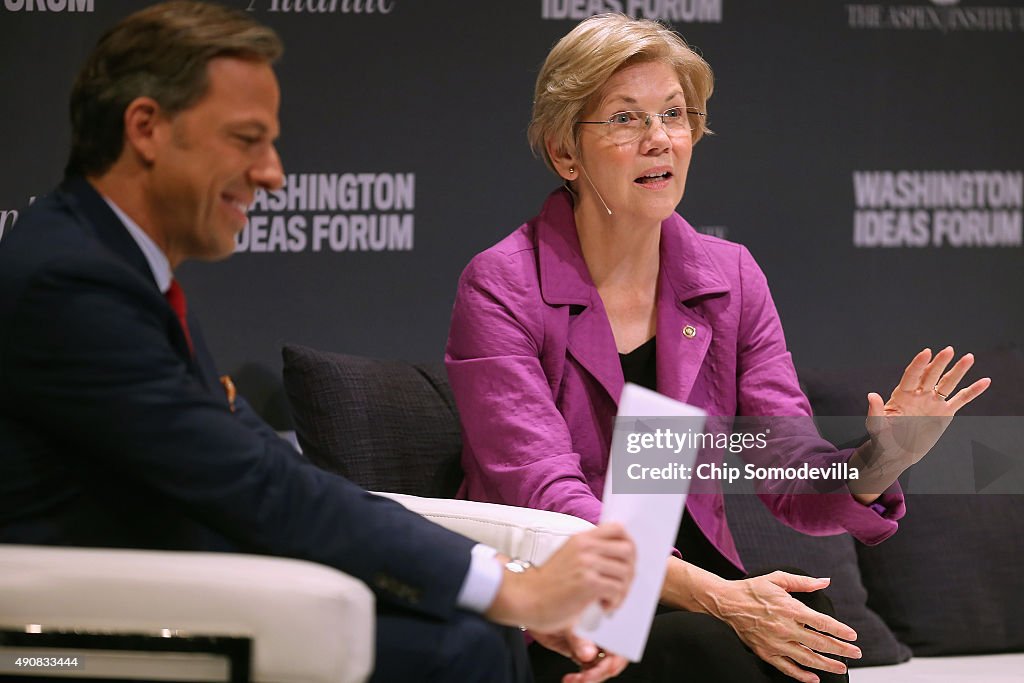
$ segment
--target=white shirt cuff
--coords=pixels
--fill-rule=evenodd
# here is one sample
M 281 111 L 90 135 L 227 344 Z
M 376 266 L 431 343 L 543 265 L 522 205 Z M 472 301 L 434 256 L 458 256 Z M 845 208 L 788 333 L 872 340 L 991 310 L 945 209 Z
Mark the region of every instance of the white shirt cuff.
M 483 544 L 476 544 L 471 551 L 471 562 L 457 598 L 457 606 L 463 609 L 479 613 L 483 613 L 490 607 L 498 592 L 502 579 L 503 569 L 500 563 L 495 560 L 497 552 L 494 548 Z

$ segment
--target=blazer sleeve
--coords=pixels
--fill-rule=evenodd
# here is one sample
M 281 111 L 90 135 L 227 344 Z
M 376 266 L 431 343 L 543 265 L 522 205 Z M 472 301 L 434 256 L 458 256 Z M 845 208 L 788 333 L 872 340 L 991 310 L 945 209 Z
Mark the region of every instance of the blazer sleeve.
M 381 601 L 442 618 L 455 611 L 457 594 L 468 569 L 473 542 L 435 525 L 391 501 L 367 493 L 347 480 L 309 465 L 242 404 L 240 416 L 230 412 L 223 398 L 211 395 L 192 374 L 169 340 L 167 307 L 160 294 L 133 271 L 108 257 L 63 256 L 39 270 L 25 286 L 10 317 L 0 353 L 0 377 L 18 422 L 44 434 L 59 428 L 60 455 L 77 467 L 106 468 L 153 497 L 154 504 L 173 506 L 251 552 L 304 559 L 332 566 L 364 581 Z
M 810 407 L 799 385 L 791 356 L 787 350 L 781 323 L 764 274 L 744 247 L 739 254 L 741 304 L 737 348 L 737 390 L 739 415 L 770 418 L 764 422 L 774 433 L 758 464 L 791 466 L 806 462 L 822 466 L 849 461 L 853 449 L 839 450 L 819 436 L 812 419 Z M 876 544 L 894 534 L 898 527 L 897 521 L 905 514 L 904 498 L 898 483 L 894 483 L 877 501 L 878 506 L 865 506 L 854 499 L 846 485 L 827 493 L 813 492 L 805 482 L 766 485 L 760 488 L 759 496 L 776 517 L 798 530 L 811 535 L 826 535 L 847 532 L 866 544 Z
M 460 277 L 446 351 L 446 367 L 462 422 L 464 443 L 462 463 L 466 476 L 465 492 L 469 498 L 566 513 L 597 524 L 602 506 L 586 481 L 579 454 L 574 451 L 568 427 L 552 396 L 559 377 L 547 377 L 541 358 L 545 345 L 544 317 L 549 308 L 540 297 L 532 250 L 508 255 L 492 249 L 475 257 Z

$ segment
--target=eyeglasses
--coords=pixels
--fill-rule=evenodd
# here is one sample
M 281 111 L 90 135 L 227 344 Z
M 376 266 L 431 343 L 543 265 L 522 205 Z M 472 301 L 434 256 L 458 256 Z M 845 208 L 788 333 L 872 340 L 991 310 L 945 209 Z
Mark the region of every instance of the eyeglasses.
M 613 114 L 607 121 L 579 121 L 578 124 L 599 125 L 606 126 L 605 132 L 607 137 L 617 144 L 628 144 L 640 139 L 650 127 L 654 118 L 659 118 L 667 134 L 674 136 L 688 135 L 700 127 L 705 113 L 693 108 L 673 107 L 660 114 L 643 111 L 624 111 Z

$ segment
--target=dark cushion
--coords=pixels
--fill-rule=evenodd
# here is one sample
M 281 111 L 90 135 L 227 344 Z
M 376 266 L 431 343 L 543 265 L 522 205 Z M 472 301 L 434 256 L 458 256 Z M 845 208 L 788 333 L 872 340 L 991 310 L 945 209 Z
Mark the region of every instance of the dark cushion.
M 453 497 L 461 482 L 461 437 L 458 417 L 442 364 L 417 364 L 324 352 L 297 345 L 286 345 L 283 350 L 284 383 L 300 444 L 305 454 L 318 466 L 342 475 L 366 489 L 433 497 Z
M 857 643 L 864 656 L 859 660 L 850 660 L 850 666 L 870 666 L 900 663 L 910 658 L 910 650 L 896 638 L 879 616 L 867 606 L 867 592 L 861 580 L 854 541 L 850 536 L 812 537 L 801 534 L 776 520 L 754 494 L 732 494 L 727 496 L 727 517 L 741 557 L 748 571 L 753 572 L 771 568 L 787 566 L 798 568 L 811 576 L 831 578 L 831 585 L 824 591 L 833 602 L 836 618 L 850 626 L 859 633 Z
M 949 655 L 1024 650 L 1024 495 L 907 493 L 907 515 L 900 523 L 900 532 L 876 547 L 856 546 L 861 574 L 869 596 L 868 605 L 884 619 L 897 637 L 919 655 Z M 817 416 L 865 415 L 867 391 L 877 391 L 887 398 L 904 370 L 895 365 L 842 371 L 800 371 L 801 380 Z M 1007 347 L 976 354 L 976 363 L 963 385 L 985 375 L 993 378 L 991 389 L 958 413 L 977 421 L 986 419 L 978 416 L 1024 416 L 1024 357 L 1018 348 Z M 822 420 L 822 434 L 840 442 L 864 428 L 862 420 L 850 430 L 850 420 Z M 991 426 L 1005 428 L 1005 418 Z M 967 424 L 954 422 L 953 429 Z
M 868 604 L 886 619 L 893 632 L 918 655 L 974 654 L 1024 650 L 1024 495 L 907 495 L 908 514 L 900 523 L 900 532 L 876 547 L 857 547 L 862 575 L 870 596 Z

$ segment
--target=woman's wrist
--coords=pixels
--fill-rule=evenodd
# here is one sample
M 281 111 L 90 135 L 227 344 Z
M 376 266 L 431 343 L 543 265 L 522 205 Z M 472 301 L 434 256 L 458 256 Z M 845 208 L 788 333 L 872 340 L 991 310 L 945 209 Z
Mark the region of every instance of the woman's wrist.
M 858 479 L 849 481 L 848 486 L 854 499 L 866 506 L 873 504 L 889 486 L 898 479 L 901 474 L 914 463 L 904 454 L 900 457 L 885 453 L 876 443 L 874 439 L 870 439 L 855 450 L 849 461 L 849 466 L 858 471 Z
M 673 608 L 694 612 L 710 614 L 719 618 L 715 596 L 730 583 L 714 574 L 673 556 L 669 558 L 665 581 L 662 588 L 661 602 Z

